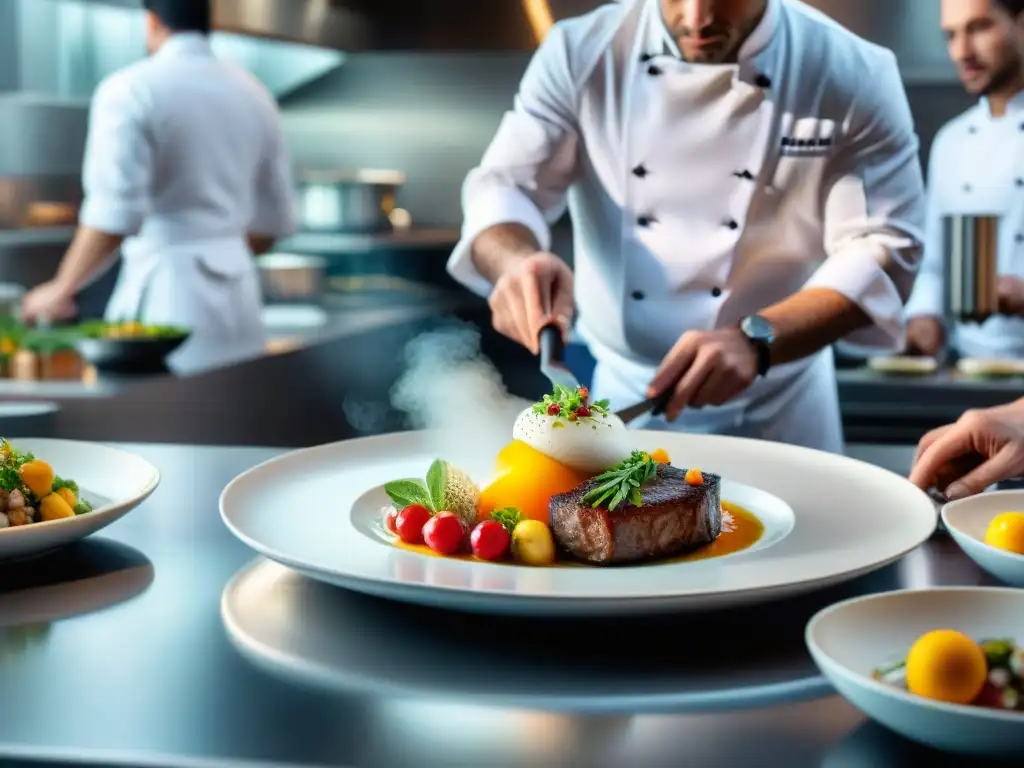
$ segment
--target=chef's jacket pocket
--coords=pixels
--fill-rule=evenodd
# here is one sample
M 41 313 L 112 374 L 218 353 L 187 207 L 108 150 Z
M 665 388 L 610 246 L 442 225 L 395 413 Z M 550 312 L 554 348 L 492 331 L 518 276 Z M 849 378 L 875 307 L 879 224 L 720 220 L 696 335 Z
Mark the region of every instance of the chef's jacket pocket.
M 249 273 L 254 267 L 251 257 L 246 254 L 242 258 L 230 253 L 219 253 L 215 255 L 199 253 L 193 256 L 193 261 L 197 270 L 203 277 L 216 282 L 232 282 Z

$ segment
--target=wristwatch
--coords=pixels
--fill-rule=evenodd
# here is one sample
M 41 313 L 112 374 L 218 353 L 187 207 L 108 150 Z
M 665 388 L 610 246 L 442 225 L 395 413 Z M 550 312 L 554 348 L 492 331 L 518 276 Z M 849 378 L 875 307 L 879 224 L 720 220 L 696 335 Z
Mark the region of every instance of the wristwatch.
M 775 339 L 775 329 L 772 323 L 762 316 L 757 314 L 753 314 L 742 319 L 738 327 L 751 344 L 756 352 L 758 361 L 757 372 L 759 376 L 764 376 L 770 368 L 771 362 L 771 347 Z

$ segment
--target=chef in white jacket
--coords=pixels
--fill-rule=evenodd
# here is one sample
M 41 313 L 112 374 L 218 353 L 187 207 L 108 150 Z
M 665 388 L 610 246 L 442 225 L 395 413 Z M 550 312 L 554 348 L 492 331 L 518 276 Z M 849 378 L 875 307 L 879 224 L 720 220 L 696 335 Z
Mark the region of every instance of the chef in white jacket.
M 193 336 L 167 362 L 174 372 L 193 372 L 263 353 L 266 334 L 261 320 L 262 298 L 253 255 L 269 250 L 276 238 L 293 232 L 296 226 L 290 164 L 275 102 L 266 89 L 243 69 L 214 57 L 209 40 L 210 0 L 146 0 L 149 56 L 103 80 L 93 98 L 83 174 L 85 195 L 78 231 L 54 278 L 26 295 L 21 312 L 26 319 L 65 317 L 74 312 L 73 297 L 121 246 L 123 260 L 119 279 L 105 314 L 109 321 L 135 319 L 154 324 L 172 324 L 190 328 Z
M 930 153 L 925 249 L 920 274 L 906 307 L 908 352 L 937 355 L 948 342 L 962 357 L 1024 357 L 1024 147 L 1024 0 L 943 0 L 941 8 L 942 27 L 948 42 L 949 53 L 968 92 L 981 97 L 977 104 L 945 125 L 937 134 Z M 942 216 L 954 214 L 994 214 L 1002 217 L 997 247 L 1001 314 L 982 323 L 955 323 L 948 334 L 944 317 L 945 278 Z
M 903 307 L 917 269 L 923 220 L 923 190 L 916 135 L 893 53 L 858 38 L 815 10 L 795 0 L 624 0 L 556 25 L 533 57 L 515 102 L 482 160 L 464 182 L 464 234 L 448 264 L 454 277 L 490 300 L 495 328 L 536 351 L 538 330 L 552 319 L 567 328 L 577 305 L 577 328 L 597 360 L 593 393 L 620 408 L 676 386 L 667 414 L 644 426 L 767 438 L 837 452 L 843 444 L 831 344 L 838 339 L 889 350 L 903 346 Z M 549 251 L 551 226 L 567 203 L 574 223 L 575 272 Z

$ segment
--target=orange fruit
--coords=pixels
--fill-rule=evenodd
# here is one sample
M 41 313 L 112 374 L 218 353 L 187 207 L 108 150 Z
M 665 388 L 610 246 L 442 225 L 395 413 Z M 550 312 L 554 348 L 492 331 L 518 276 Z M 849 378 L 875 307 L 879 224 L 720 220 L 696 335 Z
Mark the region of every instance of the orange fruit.
M 665 464 L 669 464 L 671 463 L 669 455 L 665 449 L 661 448 L 649 453 L 651 459 L 658 463 Z
M 1014 512 L 1006 512 L 998 515 L 991 521 L 987 530 L 984 541 L 990 546 L 1014 553 L 1024 555 L 1024 513 Z
M 558 462 L 521 441 L 515 440 L 500 451 L 496 460 L 496 479 L 481 491 L 477 504 L 478 520 L 487 519 L 493 510 L 514 507 L 519 509 L 524 518 L 549 523 L 549 504 L 551 496 L 571 490 L 591 477 Z
M 924 635 L 915 642 L 908 655 L 906 665 L 906 682 L 911 693 L 931 699 L 958 704 L 970 704 L 979 696 L 988 678 L 988 669 L 985 655 L 979 644 L 962 633 L 952 630 L 935 630 Z

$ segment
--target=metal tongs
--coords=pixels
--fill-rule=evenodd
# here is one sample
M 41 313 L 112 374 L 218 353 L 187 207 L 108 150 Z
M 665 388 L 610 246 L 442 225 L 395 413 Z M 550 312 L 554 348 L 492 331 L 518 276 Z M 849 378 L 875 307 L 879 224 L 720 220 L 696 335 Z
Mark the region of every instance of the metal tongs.
M 564 362 L 565 347 L 561 329 L 554 325 L 547 325 L 540 331 L 539 338 L 541 372 L 554 384 L 573 390 L 580 387 L 579 381 Z M 634 405 L 621 410 L 614 414 L 627 425 L 640 416 L 650 412 L 655 416 L 661 415 L 666 409 L 674 390 L 670 388 L 665 392 L 644 400 Z

